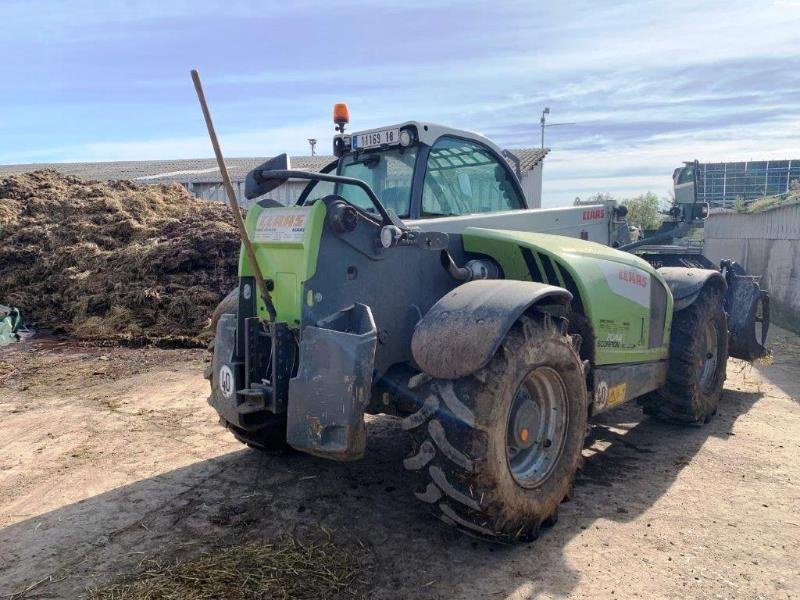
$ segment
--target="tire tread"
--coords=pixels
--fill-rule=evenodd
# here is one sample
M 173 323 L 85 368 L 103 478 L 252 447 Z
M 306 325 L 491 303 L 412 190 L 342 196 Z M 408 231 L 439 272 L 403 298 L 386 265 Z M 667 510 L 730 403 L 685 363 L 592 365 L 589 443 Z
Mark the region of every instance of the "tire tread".
M 406 469 L 416 473 L 419 485 L 416 496 L 428 504 L 439 519 L 454 526 L 469 535 L 493 541 L 510 542 L 536 539 L 540 527 L 555 523 L 558 508 L 563 496 L 532 520 L 521 524 L 508 516 L 491 483 L 487 468 L 487 417 L 475 403 L 475 398 L 498 398 L 502 392 L 503 376 L 510 363 L 531 344 L 539 344 L 546 338 L 560 344 L 572 354 L 578 374 L 583 374 L 583 364 L 577 354 L 576 347 L 564 324 L 543 312 L 530 317 L 526 315 L 508 334 L 494 358 L 480 371 L 463 379 L 454 381 L 431 380 L 422 386 L 420 408 L 402 421 L 402 425 L 412 436 L 412 452 L 404 462 Z M 580 461 L 579 452 L 571 468 L 570 484 Z M 581 430 L 581 442 L 585 427 L 585 422 Z M 585 414 L 585 397 L 582 397 L 583 407 Z

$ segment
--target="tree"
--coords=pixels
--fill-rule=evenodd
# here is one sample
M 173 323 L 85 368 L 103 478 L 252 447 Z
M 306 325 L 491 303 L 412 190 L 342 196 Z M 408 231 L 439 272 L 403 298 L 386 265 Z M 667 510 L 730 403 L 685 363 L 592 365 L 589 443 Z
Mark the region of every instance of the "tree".
M 662 222 L 663 218 L 660 212 L 662 202 L 657 195 L 651 192 L 646 193 L 632 198 L 622 200 L 622 205 L 626 206 L 628 210 L 627 217 L 627 222 L 644 230 L 653 230 L 658 228 Z

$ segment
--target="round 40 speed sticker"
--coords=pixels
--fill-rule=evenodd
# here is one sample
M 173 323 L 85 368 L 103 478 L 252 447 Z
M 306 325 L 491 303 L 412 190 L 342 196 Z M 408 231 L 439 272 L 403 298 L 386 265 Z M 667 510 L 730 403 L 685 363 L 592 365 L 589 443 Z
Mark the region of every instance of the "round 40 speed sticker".
M 595 396 L 595 402 L 599 411 L 605 408 L 608 402 L 609 390 L 607 383 L 605 381 L 601 381 L 596 385 Z
M 231 398 L 234 391 L 234 379 L 232 371 L 228 365 L 224 365 L 220 368 L 219 373 L 218 382 L 219 388 L 225 398 Z

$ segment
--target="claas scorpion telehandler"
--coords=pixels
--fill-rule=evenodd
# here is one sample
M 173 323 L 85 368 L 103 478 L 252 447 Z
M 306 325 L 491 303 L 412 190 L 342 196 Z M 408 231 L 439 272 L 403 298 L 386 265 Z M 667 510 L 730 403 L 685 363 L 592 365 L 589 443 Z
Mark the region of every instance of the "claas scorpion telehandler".
M 725 380 L 728 352 L 742 340 L 730 341 L 729 323 L 752 318 L 752 298 L 762 298 L 756 284 L 729 265 L 723 270 L 680 261 L 674 251 L 627 240 L 624 210 L 603 205 L 546 210 L 529 209 L 513 165 L 496 145 L 476 133 L 415 121 L 351 134 L 344 129 L 349 120 L 345 105 L 335 105 L 334 162 L 320 173 L 292 170 L 286 154 L 268 161 L 247 175 L 246 197 L 255 201 L 247 213 L 237 289 L 216 310 L 212 363 L 206 372 L 211 384 L 210 402 L 233 435 L 252 447 L 271 450 L 289 448 L 341 462 L 362 458 L 366 445 L 365 414 L 396 414 L 412 442 L 403 466 L 415 475 L 417 496 L 443 521 L 474 535 L 496 541 L 530 540 L 556 519 L 559 504 L 568 496 L 580 461 L 589 418 L 635 399 L 649 415 L 688 424 L 704 424 L 716 413 Z M 310 181 L 295 205 L 285 206 L 268 198 L 268 193 L 291 178 Z M 751 302 L 733 303 L 729 292 L 734 288 Z M 644 249 L 646 260 L 627 250 Z

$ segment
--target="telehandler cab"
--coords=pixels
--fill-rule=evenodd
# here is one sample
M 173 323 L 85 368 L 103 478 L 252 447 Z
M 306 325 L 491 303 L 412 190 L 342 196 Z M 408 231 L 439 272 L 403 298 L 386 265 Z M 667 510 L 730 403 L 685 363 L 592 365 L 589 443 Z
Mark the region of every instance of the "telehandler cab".
M 530 540 L 555 519 L 580 464 L 588 418 L 635 398 L 648 414 L 688 424 L 704 424 L 716 412 L 725 378 L 729 350 L 728 315 L 725 310 L 726 278 L 719 270 L 673 266 L 658 269 L 631 253 L 611 248 L 619 231 L 628 232 L 623 216 L 604 206 L 563 209 L 561 213 L 529 209 L 517 176 L 497 145 L 474 133 L 416 121 L 353 134 L 346 133 L 346 106 L 336 105 L 334 150 L 337 160 L 319 173 L 292 170 L 285 154 L 268 161 L 247 175 L 246 196 L 255 201 L 245 220 L 257 265 L 241 252 L 238 287 L 216 310 L 210 402 L 237 439 L 258 449 L 291 448 L 337 461 L 362 458 L 366 444 L 365 413 L 398 415 L 413 447 L 403 465 L 417 476 L 416 494 L 440 519 L 471 534 L 498 541 Z M 286 207 L 263 196 L 293 177 L 310 181 L 296 205 Z M 267 296 L 256 286 L 255 269 L 265 278 Z

